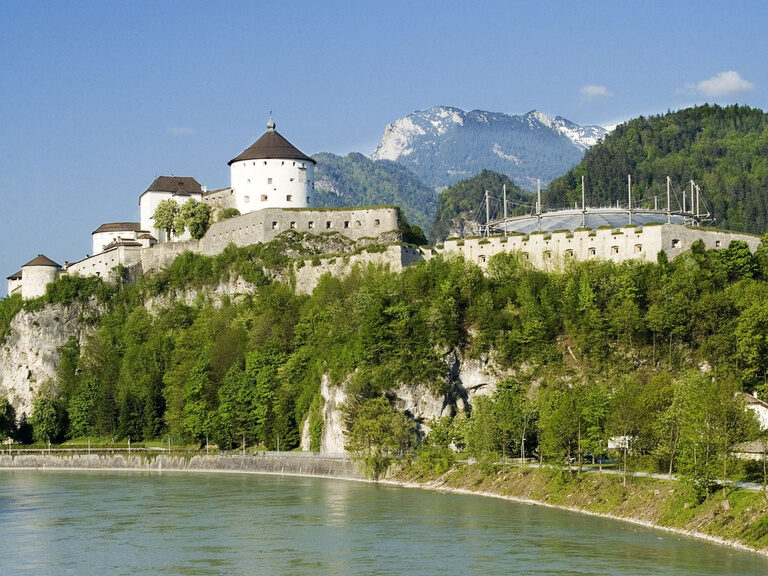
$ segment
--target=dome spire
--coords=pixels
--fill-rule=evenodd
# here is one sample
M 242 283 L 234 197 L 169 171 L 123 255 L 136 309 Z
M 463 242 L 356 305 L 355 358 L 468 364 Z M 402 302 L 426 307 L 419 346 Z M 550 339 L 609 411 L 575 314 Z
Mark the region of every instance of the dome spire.
M 270 110 L 270 115 L 269 120 L 267 124 L 267 130 L 271 132 L 275 132 L 276 125 L 272 117 L 272 113 Z

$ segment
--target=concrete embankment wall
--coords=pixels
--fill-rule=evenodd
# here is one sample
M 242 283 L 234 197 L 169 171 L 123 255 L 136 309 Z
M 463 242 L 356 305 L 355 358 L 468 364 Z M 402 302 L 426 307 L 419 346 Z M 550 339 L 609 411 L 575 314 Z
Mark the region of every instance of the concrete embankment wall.
M 4 454 L 0 456 L 0 469 L 36 469 L 41 470 L 52 469 L 82 469 L 87 470 L 114 469 L 157 471 L 186 471 L 260 473 L 359 479 L 365 478 L 350 459 L 290 453 L 290 455 L 270 454 L 248 455 L 195 455 L 191 456 L 162 454 L 158 455 L 96 454 L 55 455 L 39 454 Z

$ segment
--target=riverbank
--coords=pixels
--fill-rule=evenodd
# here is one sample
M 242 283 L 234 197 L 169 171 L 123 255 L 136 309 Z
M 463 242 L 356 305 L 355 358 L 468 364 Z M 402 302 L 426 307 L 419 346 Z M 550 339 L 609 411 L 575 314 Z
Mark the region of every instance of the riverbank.
M 694 506 L 689 490 L 683 483 L 655 478 L 628 477 L 626 487 L 622 477 L 594 472 L 570 478 L 560 469 L 505 467 L 490 469 L 475 465 L 458 465 L 442 475 L 433 475 L 412 469 L 403 470 L 383 482 L 392 485 L 433 490 L 457 494 L 472 494 L 618 520 L 704 540 L 768 556 L 768 498 L 765 493 L 745 490 L 731 490 L 726 496 L 720 491 Z
M 433 475 L 407 468 L 378 483 L 386 485 L 488 497 L 618 520 L 700 539 L 768 556 L 768 498 L 761 492 L 734 490 L 724 497 L 721 491 L 697 506 L 692 505 L 686 486 L 679 482 L 650 478 L 630 477 L 625 487 L 621 477 L 597 473 L 583 474 L 579 477 L 569 478 L 559 470 L 510 467 L 490 469 L 475 465 L 460 465 L 441 475 Z M 273 474 L 330 478 L 368 482 L 351 459 L 293 452 L 237 455 L 161 454 L 82 454 L 62 455 L 32 454 L 0 455 L 0 469 L 53 471 L 88 470 Z

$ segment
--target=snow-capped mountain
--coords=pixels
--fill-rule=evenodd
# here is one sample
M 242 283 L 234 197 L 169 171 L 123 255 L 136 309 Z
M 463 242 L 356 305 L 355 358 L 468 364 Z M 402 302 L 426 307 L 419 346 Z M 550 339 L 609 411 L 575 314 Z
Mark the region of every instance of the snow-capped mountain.
M 485 168 L 506 174 L 522 187 L 530 190 L 535 189 L 537 178 L 544 184 L 561 175 L 580 161 L 586 149 L 595 144 L 608 131 L 600 126 L 581 126 L 561 117 L 552 118 L 538 111 L 532 111 L 523 115 L 515 115 L 477 110 L 466 112 L 458 108 L 440 106 L 421 111 L 417 111 L 386 126 L 381 142 L 371 156 L 373 160 L 384 159 L 395 161 L 409 168 L 427 183 L 434 187 L 448 186 L 476 174 Z
M 551 118 L 545 114 L 538 111 L 532 111 L 525 115 L 527 117 L 532 117 L 539 121 L 540 123 L 553 129 L 565 136 L 581 149 L 585 150 L 596 144 L 610 129 L 597 125 L 582 126 L 574 123 L 565 118 L 558 116 Z

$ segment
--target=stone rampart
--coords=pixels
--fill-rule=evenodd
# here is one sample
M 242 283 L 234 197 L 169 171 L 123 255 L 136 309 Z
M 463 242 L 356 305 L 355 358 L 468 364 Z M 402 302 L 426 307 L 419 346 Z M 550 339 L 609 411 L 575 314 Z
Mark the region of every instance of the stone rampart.
M 295 452 L 279 453 L 271 453 L 206 455 L 132 454 L 84 454 L 62 455 L 34 454 L 4 454 L 0 456 L 0 469 L 33 469 L 42 470 L 85 469 L 89 470 L 106 469 L 142 470 L 159 472 L 166 471 L 237 472 L 313 476 L 359 479 L 364 477 L 350 458 L 341 456 L 337 457 Z
M 229 208 L 235 208 L 235 198 L 233 188 L 222 188 L 224 189 L 213 190 L 205 192 L 202 197 L 202 202 L 210 205 L 212 209 L 212 214 L 218 214 L 221 210 Z
M 100 276 L 104 278 L 108 278 L 111 271 L 116 267 L 120 265 L 127 267 L 133 266 L 141 261 L 141 246 L 118 246 L 101 253 L 84 259 L 78 262 L 68 264 L 65 272 L 69 274 L 77 273 L 82 276 Z
M 399 235 L 398 209 L 393 207 L 372 208 L 331 209 L 317 208 L 285 209 L 275 208 L 260 210 L 212 224 L 203 239 L 159 244 L 141 251 L 142 266 L 145 272 L 162 268 L 184 251 L 188 250 L 210 256 L 218 254 L 230 243 L 240 246 L 269 242 L 282 232 L 289 230 L 319 234 L 327 232 L 337 232 L 355 241 L 394 234 Z
M 387 266 L 391 272 L 399 272 L 414 261 L 422 259 L 418 249 L 405 245 L 390 245 L 382 252 L 362 252 L 357 254 L 333 256 L 321 258 L 307 258 L 294 263 L 295 286 L 296 292 L 302 294 L 310 294 L 323 274 L 328 273 L 337 278 L 343 278 L 357 265 L 363 266 L 372 265 Z
M 483 268 L 493 255 L 503 252 L 518 252 L 536 268 L 546 270 L 556 270 L 570 259 L 581 260 L 598 259 L 620 262 L 631 259 L 654 261 L 661 250 L 665 251 L 669 257 L 673 258 L 688 249 L 698 240 L 702 240 L 707 249 L 724 249 L 734 240 L 745 241 L 753 252 L 760 243 L 760 238 L 751 235 L 693 228 L 675 224 L 664 224 L 641 227 L 637 226 L 591 230 L 562 231 L 549 233 L 535 233 L 528 235 L 493 236 L 488 238 L 476 237 L 463 239 L 453 238 L 446 240 L 442 248 L 429 251 L 427 258 L 433 253 L 460 254 Z

